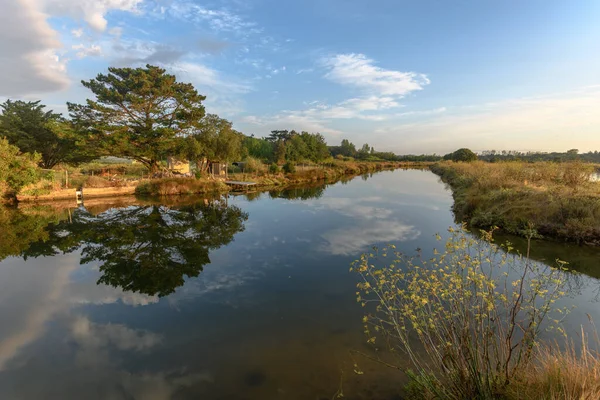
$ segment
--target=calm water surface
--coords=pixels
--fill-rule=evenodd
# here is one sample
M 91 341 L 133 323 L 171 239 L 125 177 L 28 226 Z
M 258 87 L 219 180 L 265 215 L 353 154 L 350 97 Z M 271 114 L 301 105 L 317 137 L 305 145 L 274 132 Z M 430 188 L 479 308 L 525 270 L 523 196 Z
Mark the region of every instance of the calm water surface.
M 111 205 L 88 202 L 85 208 L 35 207 L 0 211 L 0 333 L 0 399 L 330 399 L 341 387 L 347 399 L 397 399 L 404 380 L 399 374 L 350 351 L 374 354 L 362 335 L 362 309 L 355 301 L 356 276 L 348 272 L 349 263 L 374 244 L 396 243 L 403 252 L 440 247 L 433 237 L 453 224 L 451 195 L 431 172 L 409 171 L 384 172 L 329 186 L 215 199 L 173 198 L 158 202 L 119 198 Z M 572 276 L 572 295 L 564 301 L 578 306 L 566 324 L 575 333 L 588 312 L 600 321 L 597 299 L 600 288 L 600 251 L 592 249 L 539 242 L 533 256 L 540 260 L 575 259 L 574 267 L 590 275 Z M 353 373 L 356 362 L 365 375 Z

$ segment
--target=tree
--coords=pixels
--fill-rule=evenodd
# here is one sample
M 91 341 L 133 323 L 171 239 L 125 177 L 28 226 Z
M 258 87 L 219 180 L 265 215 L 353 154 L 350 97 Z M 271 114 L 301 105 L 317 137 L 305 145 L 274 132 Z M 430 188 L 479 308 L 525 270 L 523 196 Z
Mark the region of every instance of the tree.
M 362 147 L 357 153 L 357 156 L 362 159 L 364 159 L 368 158 L 371 152 L 371 147 L 367 144 L 365 143 Z
M 38 172 L 37 164 L 41 158 L 36 154 L 22 154 L 18 147 L 11 145 L 6 138 L 0 138 L 0 196 L 13 195 L 17 194 L 23 186 L 36 182 L 38 179 Z
M 179 153 L 190 160 L 195 161 L 199 170 L 206 171 L 212 162 L 231 161 L 242 158 L 243 148 L 242 144 L 244 136 L 239 132 L 233 129 L 231 122 L 214 114 L 208 114 L 200 121 L 199 128 L 187 137 L 182 149 Z
M 297 134 L 293 134 L 286 142 L 285 149 L 285 160 L 295 162 L 300 162 L 308 159 L 309 154 L 309 150 L 302 136 Z
M 159 161 L 173 154 L 180 148 L 182 138 L 201 128 L 201 122 L 206 112 L 202 103 L 206 97 L 197 93 L 192 84 L 177 82 L 174 75 L 167 74 L 165 70 L 155 66 L 148 65 L 144 68 L 120 68 L 110 67 L 106 75 L 100 74 L 94 79 L 81 82 L 84 86 L 92 91 L 96 99 L 87 101 L 85 105 L 68 103 L 69 112 L 80 133 L 85 137 L 88 145 L 97 147 L 106 155 L 110 155 L 130 158 L 140 162 L 153 172 L 159 171 Z
M 90 160 L 94 158 L 80 151 L 77 146 L 76 138 L 70 125 L 60 114 L 44 110 L 45 106 L 38 101 L 29 102 L 8 100 L 0 105 L 2 112 L 0 116 L 0 135 L 4 135 L 12 145 L 17 146 L 22 152 L 40 154 L 39 166 L 48 170 L 61 162 L 76 163 Z
M 312 134 L 306 132 L 302 132 L 301 137 L 305 144 L 307 152 L 305 157 L 316 163 L 321 162 L 327 158 L 331 156 L 324 137 L 320 133 Z
M 355 145 L 348 140 L 347 139 L 343 139 L 341 143 L 341 148 L 340 150 L 342 155 L 348 157 L 355 157 L 357 152 L 356 149 Z
M 447 154 L 444 156 L 444 160 L 451 160 L 457 162 L 471 162 L 477 160 L 477 156 L 474 152 L 467 148 L 461 148 L 452 153 Z
M 272 161 L 274 153 L 274 147 L 273 143 L 263 138 L 248 137 L 246 136 L 243 141 L 243 145 L 246 150 L 247 154 L 252 157 L 264 160 Z
M 284 140 L 280 140 L 275 143 L 274 155 L 275 161 L 275 162 L 279 164 L 283 163 L 285 161 L 286 153 L 286 148 Z

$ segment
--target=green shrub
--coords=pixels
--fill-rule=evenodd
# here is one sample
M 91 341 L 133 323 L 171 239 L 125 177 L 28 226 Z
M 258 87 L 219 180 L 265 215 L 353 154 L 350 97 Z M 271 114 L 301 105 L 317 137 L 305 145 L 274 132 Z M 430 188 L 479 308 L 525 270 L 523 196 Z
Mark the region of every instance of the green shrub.
M 276 163 L 272 163 L 269 167 L 269 171 L 271 174 L 275 174 L 279 173 L 279 167 Z
M 286 173 L 295 173 L 296 169 L 295 165 L 293 162 L 287 161 L 283 166 L 283 171 Z
M 474 152 L 467 148 L 461 148 L 452 153 L 447 154 L 444 156 L 444 160 L 451 160 L 457 162 L 461 161 L 462 162 L 471 162 L 477 160 L 477 156 Z
M 21 153 L 17 147 L 9 144 L 8 140 L 4 138 L 0 138 L 0 196 L 11 195 L 15 195 L 25 186 L 34 183 L 40 179 L 40 171 L 37 166 L 40 159 L 40 155 L 36 154 Z
M 251 157 L 247 157 L 244 168 L 243 167 L 244 172 L 262 173 L 266 172 L 266 167 L 263 162 L 258 159 Z

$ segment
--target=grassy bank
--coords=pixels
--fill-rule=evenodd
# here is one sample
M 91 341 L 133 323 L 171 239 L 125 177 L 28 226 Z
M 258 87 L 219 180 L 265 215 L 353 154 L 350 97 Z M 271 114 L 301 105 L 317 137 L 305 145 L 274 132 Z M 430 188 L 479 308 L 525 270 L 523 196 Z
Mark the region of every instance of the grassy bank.
M 228 192 L 229 188 L 222 180 L 212 179 L 178 178 L 163 178 L 144 181 L 139 184 L 135 190 L 135 195 L 154 196 L 160 196 L 184 194 L 195 194 Z
M 259 172 L 243 174 L 229 174 L 228 180 L 250 181 L 257 184 L 252 187 L 261 189 L 319 182 L 330 183 L 346 177 L 351 177 L 367 173 L 404 168 L 427 167 L 427 164 L 417 163 L 377 162 L 350 162 L 337 160 L 313 168 L 287 173 L 280 172 L 276 173 Z M 143 195 L 162 195 L 189 194 L 218 193 L 230 190 L 221 178 L 166 178 L 143 181 L 136 187 L 136 194 Z
M 533 228 L 536 233 L 546 238 L 600 245 L 600 182 L 592 182 L 590 178 L 595 166 L 578 163 L 526 163 L 522 162 L 490 163 L 481 162 L 465 163 L 444 162 L 432 165 L 430 169 L 452 188 L 454 200 L 453 210 L 458 218 L 472 226 L 487 228 L 496 226 L 512 234 L 524 236 Z

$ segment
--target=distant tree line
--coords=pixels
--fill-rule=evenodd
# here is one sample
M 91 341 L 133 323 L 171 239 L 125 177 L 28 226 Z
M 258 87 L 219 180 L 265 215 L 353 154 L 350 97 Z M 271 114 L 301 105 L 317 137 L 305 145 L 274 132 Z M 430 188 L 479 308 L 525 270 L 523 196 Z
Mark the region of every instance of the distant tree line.
M 580 153 L 578 149 L 571 149 L 565 152 L 525 152 L 510 150 L 503 150 L 499 151 L 495 150 L 487 150 L 480 153 L 479 159 L 490 162 L 509 161 L 521 161 L 534 162 L 541 161 L 562 162 L 578 160 L 585 162 L 600 163 L 600 151 L 592 151 L 585 153 Z
M 392 152 L 384 152 L 376 151 L 375 148 L 366 143 L 358 150 L 357 150 L 355 145 L 347 139 L 343 139 L 340 146 L 329 146 L 329 150 L 332 156 L 338 158 L 352 158 L 360 160 L 381 161 L 398 161 L 425 162 L 438 161 L 442 159 L 442 157 L 435 154 L 428 155 L 424 154 L 420 155 L 398 155 Z

